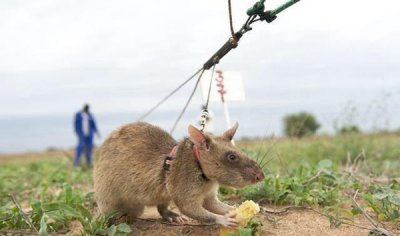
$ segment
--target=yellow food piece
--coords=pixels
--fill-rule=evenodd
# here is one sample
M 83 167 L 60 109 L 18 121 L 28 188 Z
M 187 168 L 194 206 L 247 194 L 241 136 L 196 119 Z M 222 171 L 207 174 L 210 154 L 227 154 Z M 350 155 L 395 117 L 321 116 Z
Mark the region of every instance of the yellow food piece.
M 236 209 L 237 216 L 236 214 L 236 219 L 238 220 L 241 227 L 245 227 L 248 223 L 260 210 L 260 208 L 258 204 L 251 200 L 248 200 L 244 202 Z
M 251 200 L 248 200 L 244 202 L 235 210 L 236 215 L 235 217 L 239 222 L 240 227 L 246 227 L 249 222 L 260 210 L 260 208 L 258 204 Z M 220 236 L 235 235 L 239 235 L 238 229 L 236 229 L 221 227 L 220 232 Z

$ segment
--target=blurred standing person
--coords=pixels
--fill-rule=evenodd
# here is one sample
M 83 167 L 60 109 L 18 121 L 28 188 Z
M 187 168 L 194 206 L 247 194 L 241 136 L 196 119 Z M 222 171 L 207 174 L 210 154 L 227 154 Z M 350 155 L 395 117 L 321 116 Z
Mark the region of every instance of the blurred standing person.
M 78 138 L 78 144 L 76 148 L 75 156 L 74 161 L 74 167 L 77 167 L 79 164 L 79 162 L 82 152 L 84 152 L 86 159 L 87 164 L 90 168 L 92 164 L 93 137 L 95 132 L 100 139 L 100 135 L 97 129 L 96 123 L 93 116 L 90 112 L 90 108 L 89 104 L 85 104 L 82 111 L 77 112 L 74 119 L 74 126 L 75 132 Z

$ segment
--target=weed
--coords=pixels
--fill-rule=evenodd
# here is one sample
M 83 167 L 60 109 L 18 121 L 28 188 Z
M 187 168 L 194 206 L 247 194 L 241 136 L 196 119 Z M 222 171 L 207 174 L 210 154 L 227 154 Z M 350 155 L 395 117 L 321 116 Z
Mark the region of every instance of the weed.
M 108 226 L 108 222 L 112 215 L 95 218 L 92 212 L 95 205 L 92 192 L 87 192 L 71 186 L 69 182 L 81 188 L 85 188 L 83 184 L 90 184 L 91 174 L 83 172 L 79 170 L 74 171 L 66 168 L 60 168 L 60 165 L 52 162 L 41 163 L 37 162 L 26 165 L 22 165 L 20 169 L 16 172 L 14 165 L 10 165 L 10 169 L 6 168 L 0 174 L 6 176 L 11 182 L 0 181 L 0 194 L 15 193 L 16 198 L 20 201 L 33 224 L 39 231 L 39 235 L 45 235 L 69 231 L 68 227 L 68 223 L 72 221 L 77 221 L 81 224 L 80 235 L 128 235 L 131 231 L 129 226 L 124 224 Z M 5 203 L 0 209 L 0 229 L 14 229 L 30 231 L 30 227 L 26 222 L 19 208 L 14 204 L 6 199 L 2 198 L 0 202 Z M 31 174 L 33 170 L 36 174 Z M 29 192 L 25 192 L 28 188 Z
M 400 184 L 394 180 L 390 185 L 386 186 L 377 186 L 373 185 L 369 187 L 368 192 L 364 196 L 364 200 L 366 200 L 368 204 L 367 204 L 377 215 L 379 220 L 384 221 L 392 221 L 397 220 L 400 216 Z

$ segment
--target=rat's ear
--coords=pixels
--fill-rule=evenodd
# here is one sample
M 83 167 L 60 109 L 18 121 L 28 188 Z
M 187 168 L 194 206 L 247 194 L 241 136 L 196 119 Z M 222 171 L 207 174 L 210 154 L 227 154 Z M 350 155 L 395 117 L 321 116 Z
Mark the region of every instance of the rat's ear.
M 205 134 L 204 133 L 193 126 L 189 124 L 188 131 L 190 139 L 195 145 L 201 149 L 206 150 L 209 148 L 208 140 L 209 140 Z
M 228 130 L 223 133 L 222 136 L 224 138 L 229 139 L 227 140 L 232 140 L 234 136 L 239 125 L 237 121 L 234 126 Z

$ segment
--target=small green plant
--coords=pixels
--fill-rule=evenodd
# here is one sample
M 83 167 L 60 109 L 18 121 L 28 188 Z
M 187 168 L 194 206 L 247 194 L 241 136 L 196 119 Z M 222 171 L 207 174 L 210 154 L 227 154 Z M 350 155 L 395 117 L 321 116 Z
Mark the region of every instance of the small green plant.
M 368 204 L 367 205 L 373 209 L 377 216 L 379 220 L 384 221 L 392 221 L 400 218 L 400 184 L 394 180 L 389 186 L 379 186 L 373 185 L 369 187 L 368 193 L 365 194 L 364 197 Z
M 239 227 L 235 233 L 227 233 L 226 236 L 250 236 L 259 235 L 260 231 L 261 233 L 261 229 L 263 226 L 263 224 L 260 218 L 256 217 L 254 217 L 247 225 L 246 227 Z
M 132 231 L 130 227 L 130 226 L 125 223 L 123 223 L 116 226 L 117 225 L 112 225 L 112 226 L 108 228 L 107 233 L 108 236 L 123 236 L 130 235 L 130 234 Z
M 261 232 L 261 228 L 263 227 L 263 224 L 260 218 L 256 217 L 254 217 L 248 224 L 246 227 L 240 228 L 239 229 L 239 236 L 252 236 L 256 235 Z

